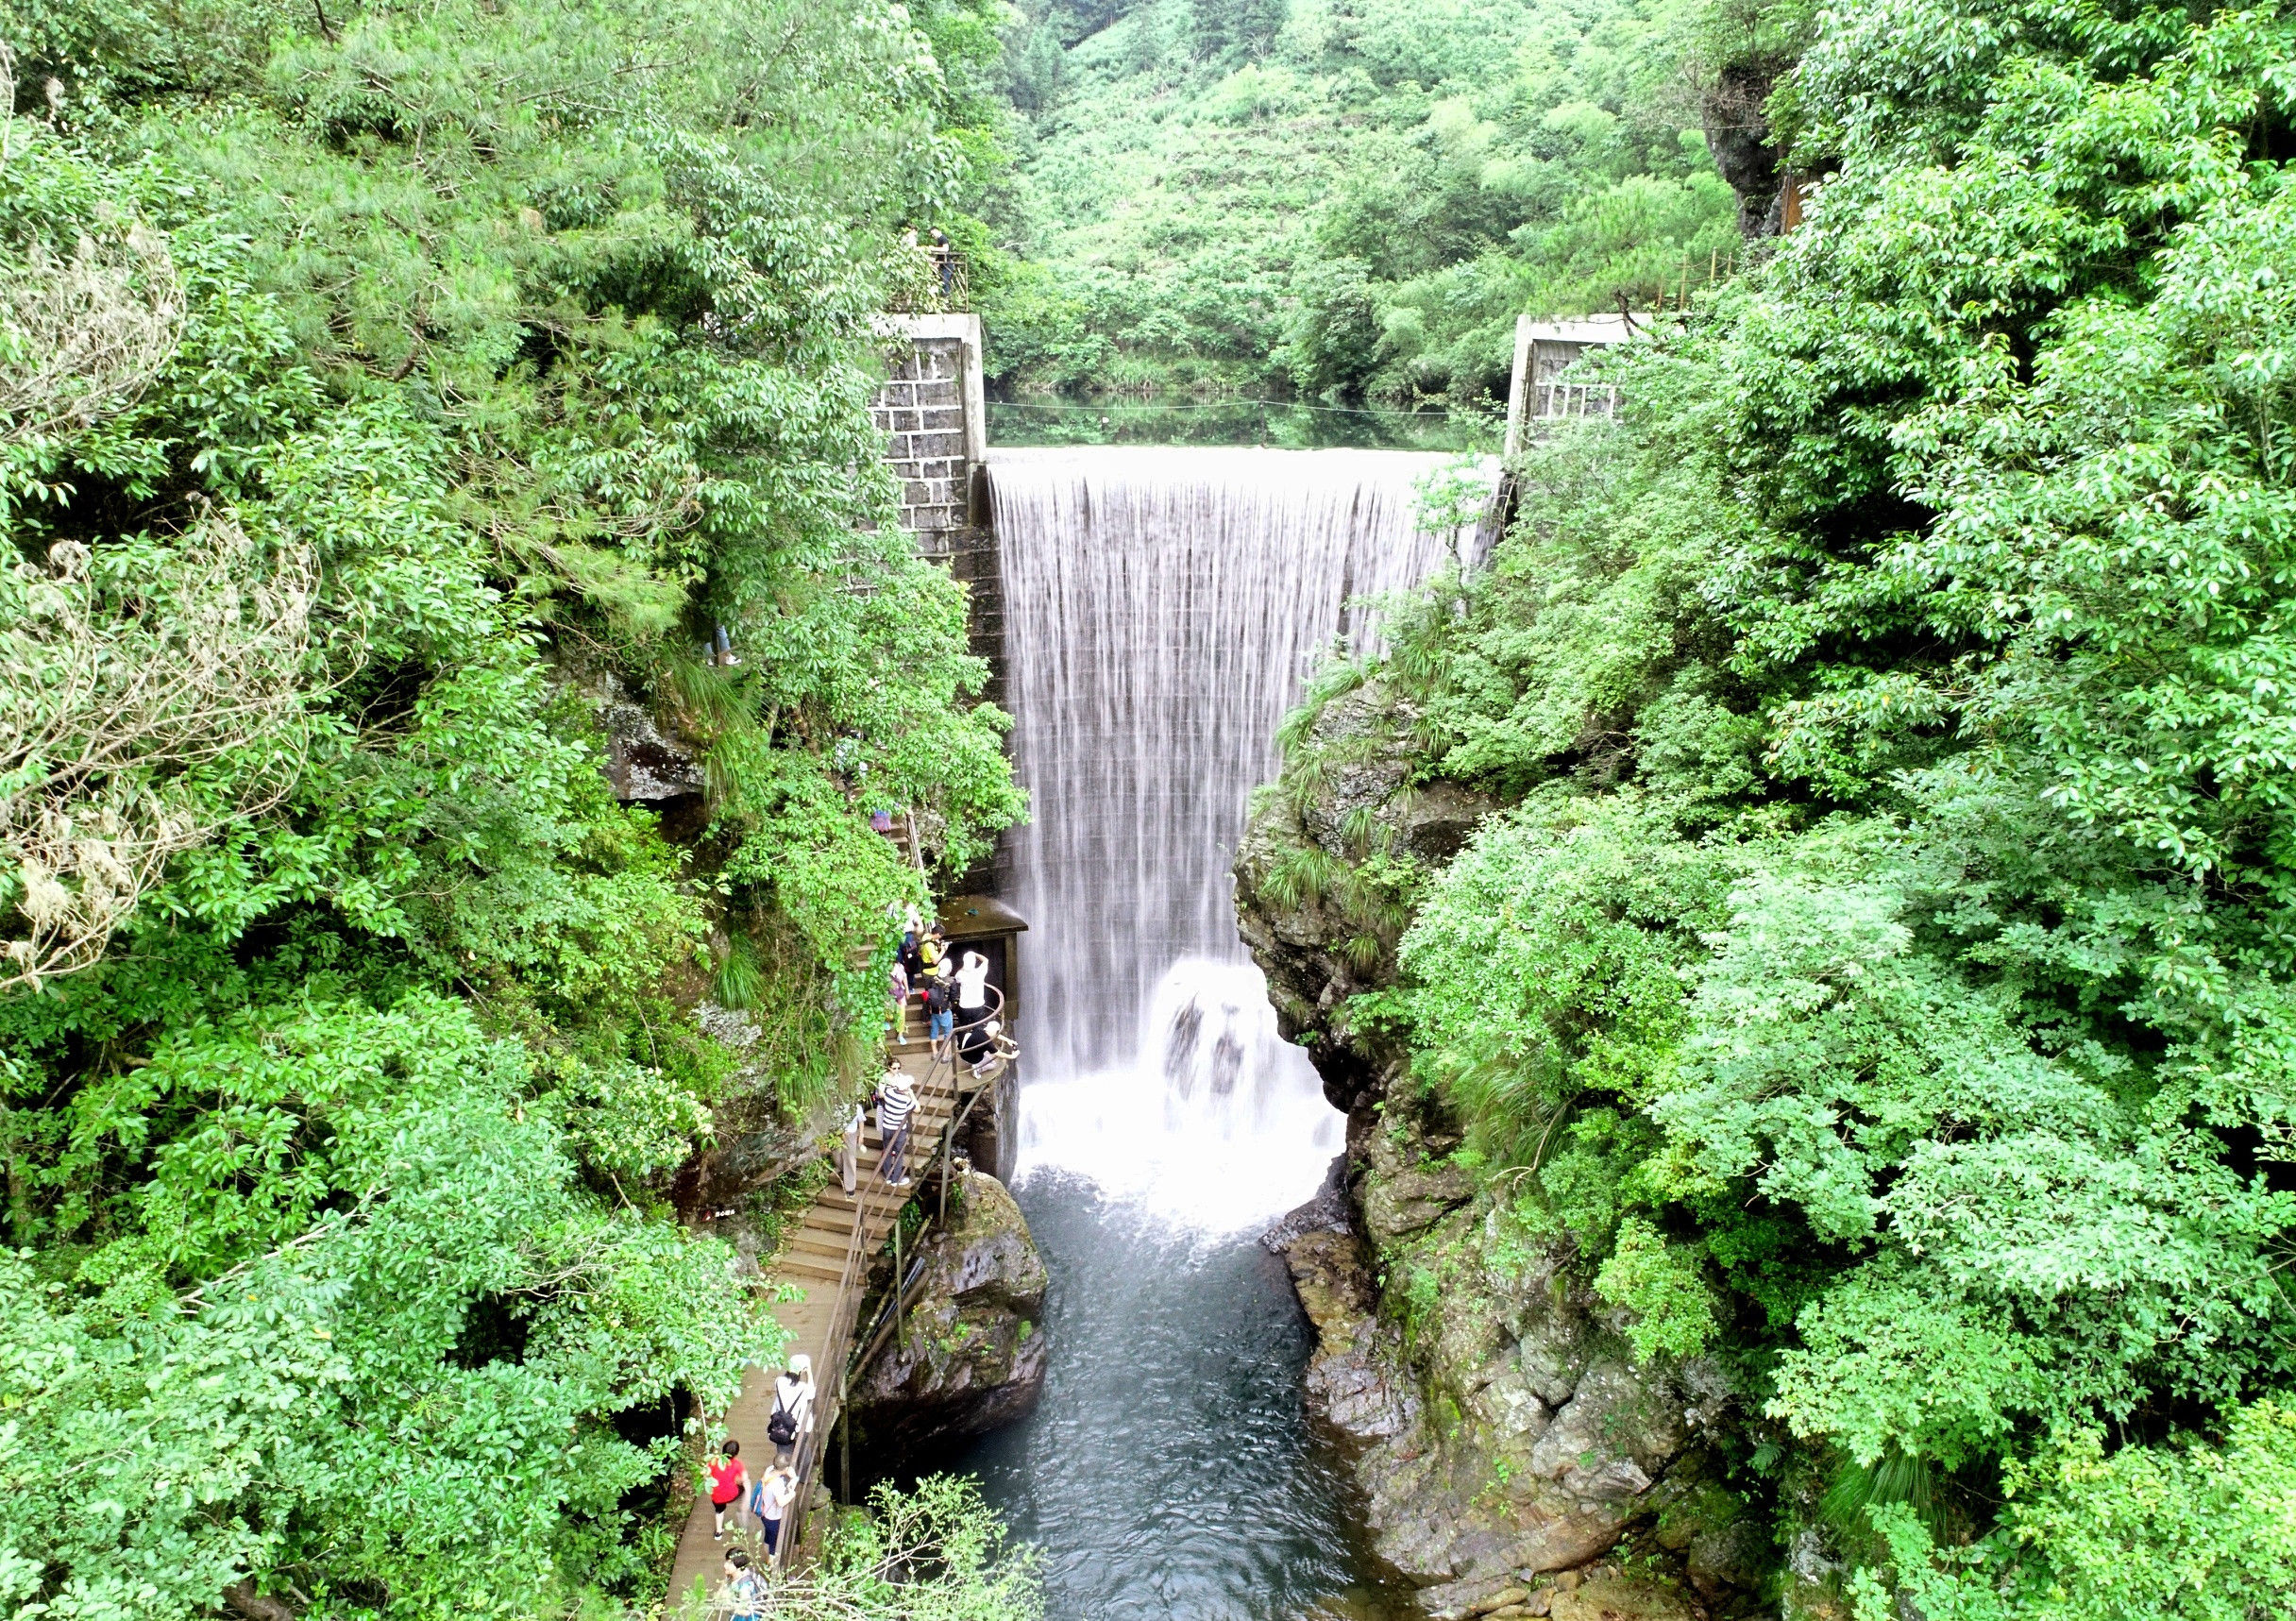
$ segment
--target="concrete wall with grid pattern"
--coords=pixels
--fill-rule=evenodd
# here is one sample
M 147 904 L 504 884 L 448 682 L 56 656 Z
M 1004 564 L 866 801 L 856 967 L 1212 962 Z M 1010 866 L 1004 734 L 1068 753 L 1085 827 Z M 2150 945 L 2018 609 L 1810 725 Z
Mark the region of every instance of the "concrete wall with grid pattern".
M 931 551 L 931 537 L 969 526 L 974 515 L 975 489 L 986 452 L 986 424 L 979 319 L 970 314 L 886 316 L 882 328 L 888 342 L 887 375 L 872 404 L 872 415 L 887 441 L 887 459 L 901 481 L 901 523 Z
M 872 415 L 886 438 L 887 461 L 901 482 L 901 525 L 911 533 L 919 553 L 940 564 L 967 586 L 969 647 L 988 665 L 989 678 L 982 697 L 1003 707 L 1007 701 L 1002 574 L 996 536 L 988 527 L 983 475 L 988 450 L 980 321 L 970 313 L 884 316 L 879 330 L 886 342 L 886 378 L 872 403 Z M 993 854 L 955 882 L 954 892 L 1002 894 L 1008 888 L 1010 858 L 1006 841 L 1000 837 Z

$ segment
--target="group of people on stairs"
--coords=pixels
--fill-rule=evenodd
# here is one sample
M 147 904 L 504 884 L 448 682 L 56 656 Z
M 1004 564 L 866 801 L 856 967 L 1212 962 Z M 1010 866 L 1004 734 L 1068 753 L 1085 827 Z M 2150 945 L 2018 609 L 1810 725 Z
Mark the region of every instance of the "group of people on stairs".
M 795 1461 L 798 1447 L 814 1427 L 816 1391 L 810 1356 L 801 1353 L 791 1356 L 785 1370 L 776 1379 L 766 1436 L 775 1451 L 765 1475 L 752 1479 L 737 1439 L 728 1436 L 706 1472 L 714 1520 L 714 1540 L 725 1541 L 728 1515 L 732 1516 L 737 1545 L 742 1539 L 746 1521 L 754 1520 L 764 1558 L 769 1564 L 781 1546 L 783 1529 L 801 1487 Z M 735 1545 L 725 1557 L 723 1596 L 734 1621 L 747 1621 L 763 1613 L 765 1583 L 751 1548 Z
M 947 936 L 937 921 L 926 928 L 915 905 L 906 908 L 901 940 L 888 978 L 887 1034 L 896 1040 L 905 1035 L 908 1007 L 914 1000 L 924 1015 L 935 1058 L 982 1068 L 1007 1039 L 989 1002 L 989 963 L 978 951 L 966 951 L 955 963 Z

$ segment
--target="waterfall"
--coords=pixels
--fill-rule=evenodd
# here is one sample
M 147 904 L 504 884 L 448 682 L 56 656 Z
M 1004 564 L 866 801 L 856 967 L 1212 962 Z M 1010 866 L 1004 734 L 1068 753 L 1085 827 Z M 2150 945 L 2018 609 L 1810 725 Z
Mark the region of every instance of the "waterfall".
M 998 451 L 988 476 L 1002 559 L 1016 769 L 1032 795 L 1032 820 L 1015 838 L 1015 903 L 1029 921 L 1020 1176 L 1049 1168 L 1089 1176 L 1106 1196 L 1140 1205 L 1202 1232 L 1233 1231 L 1308 1198 L 1340 1143 L 1342 1126 L 1303 1052 L 1279 1039 L 1262 979 L 1237 937 L 1228 870 L 1254 787 L 1275 773 L 1275 730 L 1317 657 L 1337 642 L 1362 649 L 1376 633 L 1376 614 L 1354 600 L 1411 586 L 1454 554 L 1460 537 L 1418 529 L 1414 485 L 1447 459 L 1398 452 L 1189 449 Z

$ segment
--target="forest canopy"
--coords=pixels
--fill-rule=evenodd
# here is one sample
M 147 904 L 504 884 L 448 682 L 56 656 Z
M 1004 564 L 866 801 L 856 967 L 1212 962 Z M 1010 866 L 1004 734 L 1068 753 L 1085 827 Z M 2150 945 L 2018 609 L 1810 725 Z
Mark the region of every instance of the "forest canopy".
M 955 583 L 912 551 L 866 406 L 882 364 L 869 322 L 917 272 L 902 226 L 950 205 L 977 162 L 978 127 L 936 46 L 986 33 L 967 7 L 664 0 L 580 8 L 491 0 L 403 6 L 13 1 L 0 8 L 10 90 L 0 146 L 0 1130 L 8 1249 L 0 1264 L 0 1604 L 59 1618 L 262 1613 L 553 1614 L 659 1594 L 670 1467 L 694 1404 L 715 1412 L 781 1342 L 754 1272 L 676 1220 L 669 1178 L 734 1116 L 791 1112 L 854 1079 L 876 1032 L 886 906 L 923 898 L 921 878 L 867 826 L 869 802 L 915 807 L 951 871 L 1020 813 Z M 600 716 L 636 701 L 695 751 L 708 787 L 681 829 L 608 789 Z M 689 1012 L 706 995 L 763 1027 L 746 1057 L 701 1033 Z M 722 626 L 738 664 L 702 655 Z
M 1697 83 L 1725 27 L 1689 0 L 1605 0 L 1569 6 L 1503 0 L 1031 0 L 1007 36 L 1004 75 L 1018 111 L 1012 194 L 990 216 L 1019 262 L 992 263 L 984 302 L 995 370 L 1010 388 L 1047 384 L 1122 393 L 1181 389 L 1466 404 L 1504 399 L 1515 315 L 1614 310 L 1622 294 L 1639 309 L 1735 251 L 1738 201 L 1708 155 Z

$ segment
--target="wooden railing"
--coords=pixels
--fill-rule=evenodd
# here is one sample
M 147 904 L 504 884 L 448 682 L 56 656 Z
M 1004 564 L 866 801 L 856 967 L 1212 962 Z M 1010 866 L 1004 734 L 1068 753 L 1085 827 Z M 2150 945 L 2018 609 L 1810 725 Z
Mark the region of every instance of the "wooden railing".
M 870 1325 L 867 1347 L 857 1359 L 852 1355 L 861 1291 L 870 1269 L 862 1254 L 873 1177 L 857 1176 L 853 1226 L 833 1308 L 832 1326 L 816 1376 L 815 1422 L 801 1439 L 793 1461 L 798 1486 L 770 1564 L 776 1572 L 788 1569 L 791 1553 L 802 1539 L 829 1433 L 844 1424 L 844 1480 L 851 1484 L 850 1430 L 844 1412 L 851 1378 L 868 1366 L 889 1335 L 898 1329 L 903 1306 L 918 1280 L 922 1259 L 903 1270 L 901 1212 L 916 1195 L 895 1207 L 888 1241 L 893 1252 L 893 1286 Z M 925 1077 L 928 1086 L 945 1070 L 953 1091 L 962 1096 L 961 1106 L 953 1106 L 931 1153 L 913 1183 L 920 1189 L 939 1172 L 939 1197 L 935 1221 L 946 1223 L 951 1165 L 955 1145 L 974 1106 L 1001 1077 L 1017 1049 L 1002 1029 L 1005 1002 L 1000 988 L 984 985 L 987 999 L 977 1017 L 959 1028 L 969 1030 L 994 1020 L 1000 1026 L 999 1041 L 972 1072 L 977 1084 L 968 1096 L 958 1085 L 957 1035 L 948 1038 L 945 1051 L 935 1051 Z M 836 1369 L 836 1407 L 825 1414 L 818 1383 Z M 913 821 L 908 830 L 915 849 Z

